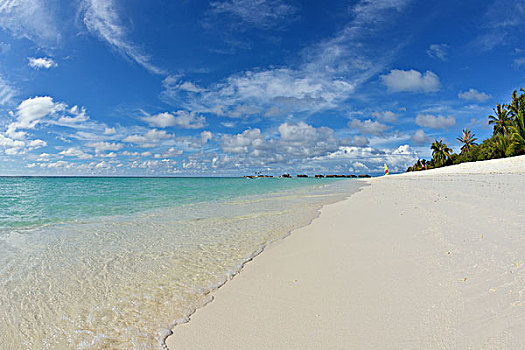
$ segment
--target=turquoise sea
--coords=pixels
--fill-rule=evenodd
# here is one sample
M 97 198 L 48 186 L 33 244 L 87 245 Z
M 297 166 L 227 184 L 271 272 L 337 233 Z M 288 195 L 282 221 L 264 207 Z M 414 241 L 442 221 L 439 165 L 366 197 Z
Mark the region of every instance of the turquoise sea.
M 239 271 L 244 263 L 259 253 L 267 244 L 284 237 L 293 229 L 307 224 L 316 217 L 321 206 L 346 198 L 360 187 L 357 180 L 319 179 L 172 178 L 96 178 L 2 177 L 0 181 L 0 343 L 0 349 L 150 349 L 161 348 L 170 328 L 186 319 L 194 310 L 210 301 L 209 292 L 221 285 Z

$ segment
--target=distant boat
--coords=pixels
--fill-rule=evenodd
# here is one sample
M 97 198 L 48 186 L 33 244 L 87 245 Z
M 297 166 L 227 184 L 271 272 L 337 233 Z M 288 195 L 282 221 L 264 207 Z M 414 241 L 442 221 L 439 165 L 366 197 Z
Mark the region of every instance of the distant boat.
M 308 175 L 302 175 L 304 174 L 300 175 L 297 175 L 298 178 L 308 178 Z

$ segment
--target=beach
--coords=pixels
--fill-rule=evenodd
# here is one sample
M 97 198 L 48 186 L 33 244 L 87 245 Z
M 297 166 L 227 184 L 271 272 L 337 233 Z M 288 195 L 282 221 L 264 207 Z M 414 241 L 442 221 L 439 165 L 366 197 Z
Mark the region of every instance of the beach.
M 175 320 L 184 319 L 211 300 L 209 292 L 220 286 L 241 269 L 244 263 L 261 252 L 265 246 L 281 239 L 294 229 L 308 225 L 318 215 L 320 207 L 343 200 L 361 186 L 358 182 L 322 179 L 164 178 L 116 178 L 0 177 L 0 316 L 0 349 L 160 349 Z
M 525 180 L 525 156 L 459 165 L 433 170 L 361 180 L 367 184 L 347 199 L 324 207 L 319 217 L 307 226 L 293 231 L 290 236 L 273 244 L 243 268 L 241 272 L 212 294 L 213 301 L 195 312 L 188 323 L 175 326 L 166 343 L 169 349 L 307 349 L 525 349 L 525 231 Z

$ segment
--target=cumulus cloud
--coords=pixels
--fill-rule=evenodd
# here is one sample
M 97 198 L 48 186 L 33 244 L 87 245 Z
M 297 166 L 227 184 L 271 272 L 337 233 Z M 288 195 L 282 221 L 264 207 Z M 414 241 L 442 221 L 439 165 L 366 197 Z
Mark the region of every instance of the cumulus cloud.
M 36 69 L 48 69 L 57 67 L 58 65 L 54 60 L 48 57 L 43 57 L 39 58 L 29 57 L 28 60 L 28 64 L 31 68 Z
M 447 52 L 449 47 L 448 45 L 444 44 L 432 44 L 427 51 L 427 55 L 432 58 L 435 58 L 444 61 L 446 61 Z
M 24 141 L 16 140 L 12 139 L 1 134 L 0 135 L 0 146 L 4 147 L 5 148 L 22 148 L 26 145 Z
M 345 146 L 352 146 L 361 147 L 368 146 L 370 142 L 368 138 L 366 136 L 362 135 L 354 135 L 350 137 L 343 139 L 339 141 L 339 144 Z
M 116 129 L 113 127 L 109 128 L 111 127 L 105 127 L 103 133 L 105 135 L 112 135 L 116 134 Z
M 145 148 L 154 147 L 157 142 L 175 137 L 173 134 L 169 134 L 164 130 L 151 129 L 142 135 L 135 134 L 126 137 L 121 141 L 138 144 Z
M 70 157 L 75 157 L 82 160 L 89 159 L 93 158 L 93 156 L 84 152 L 78 148 L 74 147 L 70 147 L 72 148 L 69 148 L 60 152 L 59 154 L 62 155 Z
M 418 114 L 415 121 L 418 126 L 425 127 L 436 129 L 446 129 L 456 124 L 455 118 L 451 116 L 447 117 L 440 115 L 437 116 L 428 114 Z
M 144 117 L 141 119 L 153 127 L 158 127 L 162 128 L 171 127 L 178 127 L 188 129 L 196 129 L 203 128 L 206 124 L 206 120 L 204 116 L 199 115 L 195 112 L 189 112 L 182 110 L 180 110 L 172 114 L 167 112 L 157 114 L 152 116 Z
M 397 120 L 398 114 L 395 113 L 391 111 L 385 111 L 379 112 L 377 111 L 372 113 L 372 116 L 384 122 L 389 123 L 395 123 Z
M 36 140 L 30 140 L 28 144 L 29 147 L 32 148 L 36 149 L 47 146 L 47 142 L 39 139 L 34 139 Z
M 94 148 L 96 153 L 100 153 L 106 151 L 115 151 L 119 150 L 123 148 L 123 144 L 119 143 L 114 143 L 102 141 L 98 142 L 85 143 L 88 148 L 89 147 Z
M 6 135 L 12 138 L 23 139 L 27 136 L 27 130 L 35 129 L 40 124 L 45 124 L 63 126 L 73 128 L 86 128 L 99 126 L 94 122 L 87 123 L 89 118 L 84 107 L 74 106 L 70 108 L 64 103 L 54 101 L 52 97 L 48 96 L 36 96 L 22 101 L 17 108 L 15 113 L 10 114 L 14 117 L 14 121 L 7 125 Z
M 366 147 L 344 146 L 324 157 L 315 158 L 316 162 L 332 169 L 342 168 L 346 163 L 349 171 L 356 172 L 383 172 L 383 163 L 387 163 L 389 168 L 393 172 L 400 172 L 405 171 L 407 167 L 415 162 L 418 158 L 414 150 L 407 145 L 401 145 L 395 149 L 389 148 L 379 149 L 371 147 Z
M 424 92 L 426 93 L 439 91 L 440 87 L 440 82 L 438 76 L 431 71 L 427 71 L 423 74 L 415 70 L 409 70 L 407 71 L 395 69 L 388 74 L 379 76 L 383 83 L 387 88 L 389 92 Z
M 316 128 L 303 122 L 298 123 L 283 123 L 278 128 L 279 136 L 276 138 L 265 139 L 260 130 L 261 129 L 248 129 L 241 133 L 234 135 L 223 135 L 221 142 L 221 147 L 224 152 L 237 155 L 239 163 L 254 164 L 292 163 L 300 159 L 303 161 L 313 157 L 325 155 L 332 151 L 336 151 L 339 146 L 332 129 L 324 127 Z M 216 165 L 221 162 L 216 161 Z
M 208 131 L 202 131 L 200 135 L 200 140 L 202 144 L 206 144 L 209 140 L 211 140 L 213 136 L 212 132 Z
M 260 145 L 264 144 L 265 141 L 261 133 L 260 129 L 256 128 L 257 129 L 248 129 L 241 133 L 236 135 L 224 135 L 222 139 L 222 143 L 221 147 L 224 152 L 233 153 L 247 153 L 250 147 L 256 147 Z
M 21 102 L 17 108 L 16 116 L 16 120 L 8 125 L 6 133 L 9 137 L 21 139 L 25 137 L 26 132 L 19 130 L 28 129 L 33 129 L 45 117 L 55 112 L 64 110 L 65 106 L 59 103 L 55 104 L 50 96 L 44 96 L 42 97 L 36 97 L 27 99 Z
M 429 143 L 432 139 L 425 134 L 424 130 L 420 129 L 416 131 L 414 135 L 411 136 L 410 140 L 415 144 L 419 146 L 425 145 Z
M 472 88 L 467 91 L 461 92 L 458 93 L 458 97 L 462 99 L 480 102 L 483 102 L 489 99 L 491 96 L 485 93 L 477 91 L 477 90 Z
M 178 150 L 173 147 L 170 147 L 166 152 L 154 154 L 154 158 L 174 158 L 180 156 L 183 152 L 182 150 Z
M 371 135 L 380 136 L 386 131 L 390 129 L 390 127 L 384 124 L 377 121 L 373 121 L 370 119 L 363 121 L 356 119 L 354 119 L 347 124 L 353 128 L 358 129 L 362 134 L 367 135 Z
M 86 110 L 84 106 L 80 108 L 76 105 L 69 109 L 69 115 L 64 115 L 59 118 L 58 121 L 61 125 L 66 126 L 84 122 L 88 120 L 89 118 L 86 113 Z

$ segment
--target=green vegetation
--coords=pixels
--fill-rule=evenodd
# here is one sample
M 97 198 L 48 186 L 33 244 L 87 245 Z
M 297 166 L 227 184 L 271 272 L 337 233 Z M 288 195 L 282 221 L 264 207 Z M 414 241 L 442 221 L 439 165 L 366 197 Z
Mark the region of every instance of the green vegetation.
M 525 154 L 525 90 L 522 88 L 519 95 L 516 89 L 512 94 L 512 99 L 510 104 L 497 105 L 493 110 L 495 115 L 489 115 L 489 125 L 493 125 L 493 135 L 489 138 L 484 140 L 479 144 L 476 143 L 477 139 L 471 131 L 465 128 L 457 138 L 463 145 L 459 154 L 453 153 L 451 149 L 441 140 L 436 140 L 431 144 L 432 155 L 432 159 L 428 161 L 424 159 L 420 159 L 412 166 L 407 169 L 407 171 L 416 171 L 440 167 L 455 164 L 499 158 L 515 156 Z

